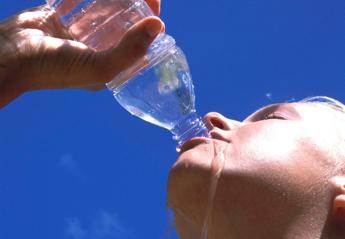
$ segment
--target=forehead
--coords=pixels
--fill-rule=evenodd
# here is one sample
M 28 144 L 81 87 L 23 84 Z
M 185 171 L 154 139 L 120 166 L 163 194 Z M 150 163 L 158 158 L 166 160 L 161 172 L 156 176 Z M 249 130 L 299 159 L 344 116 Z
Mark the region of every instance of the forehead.
M 327 105 L 320 103 L 292 102 L 294 103 L 279 103 L 266 106 L 261 108 L 253 113 L 247 117 L 244 121 L 256 121 L 262 119 L 266 116 L 275 112 L 284 112 L 289 118 L 297 120 L 298 119 L 302 120 L 311 119 L 314 121 L 325 120 L 333 120 L 335 119 L 340 120 L 345 123 L 345 113 L 340 111 L 331 105 Z
M 329 159 L 343 159 L 345 154 L 345 113 L 342 112 L 330 106 L 318 103 L 294 102 L 296 103 L 285 103 L 269 105 L 262 108 L 256 111 L 244 120 L 244 125 L 248 128 L 256 131 L 258 126 L 259 128 L 267 130 L 264 132 L 268 135 L 278 135 L 273 132 L 279 132 L 279 134 L 294 135 L 300 136 L 300 141 L 309 145 L 313 145 L 316 152 L 322 152 L 326 153 Z M 265 116 L 269 116 L 269 114 L 288 116 L 286 119 L 273 118 L 265 119 Z

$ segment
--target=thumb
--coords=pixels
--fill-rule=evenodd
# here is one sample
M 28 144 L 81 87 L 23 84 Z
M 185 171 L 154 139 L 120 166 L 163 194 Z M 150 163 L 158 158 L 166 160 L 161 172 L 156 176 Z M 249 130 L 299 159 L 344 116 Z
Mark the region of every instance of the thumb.
M 144 56 L 148 48 L 159 32 L 164 30 L 164 26 L 161 20 L 156 17 L 149 17 L 137 23 L 130 28 L 116 47 L 102 52 L 96 52 L 79 42 L 47 36 L 39 39 L 38 43 L 23 57 L 22 70 L 18 72 L 26 72 L 25 91 L 44 89 L 52 89 L 78 87 L 103 86 L 105 83 L 111 81 L 114 77 L 127 68 L 135 63 Z M 31 43 L 38 37 L 29 39 Z
M 164 24 L 159 18 L 155 17 L 149 17 L 139 22 L 130 28 L 116 47 L 107 51 L 99 53 L 97 61 L 97 68 L 101 71 L 100 73 L 105 77 L 101 80 L 105 83 L 111 81 L 114 77 L 127 68 L 131 66 L 135 63 L 146 54 L 148 48 L 153 41 L 160 32 L 164 31 Z

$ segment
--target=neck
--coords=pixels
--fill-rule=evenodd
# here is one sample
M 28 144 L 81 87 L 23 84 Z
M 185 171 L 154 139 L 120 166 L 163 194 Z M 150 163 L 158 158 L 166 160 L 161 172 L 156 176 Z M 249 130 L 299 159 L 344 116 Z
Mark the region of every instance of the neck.
M 298 209 L 300 210 L 291 210 L 283 212 L 276 208 L 272 208 L 272 212 L 268 212 L 264 215 L 260 214 L 260 218 L 253 215 L 250 221 L 247 221 L 248 218 L 237 217 L 232 223 L 224 217 L 212 223 L 211 231 L 214 236 L 209 239 L 228 238 L 253 238 L 260 239 L 273 238 L 296 239 L 338 239 L 338 237 L 322 237 L 326 219 L 327 217 L 327 209 L 324 213 L 320 210 L 316 213 L 314 209 L 309 211 Z M 339 238 L 344 238 L 344 236 Z

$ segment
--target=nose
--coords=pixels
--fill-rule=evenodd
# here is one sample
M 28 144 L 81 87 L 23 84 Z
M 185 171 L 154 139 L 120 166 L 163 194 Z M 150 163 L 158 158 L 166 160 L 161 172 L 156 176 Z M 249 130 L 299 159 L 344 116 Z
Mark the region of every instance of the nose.
M 211 112 L 207 114 L 206 114 L 204 118 L 204 120 L 206 127 L 210 130 L 217 128 L 225 131 L 234 129 L 236 127 L 240 126 L 242 123 L 238 121 L 226 118 L 226 117 L 219 113 L 215 112 Z
M 206 126 L 210 132 L 210 134 L 212 138 L 216 138 L 221 140 L 230 141 L 229 137 L 229 133 L 234 129 L 242 124 L 241 122 L 235 120 L 229 119 L 219 113 L 215 112 L 211 112 L 207 114 L 206 114 L 204 118 L 204 121 Z

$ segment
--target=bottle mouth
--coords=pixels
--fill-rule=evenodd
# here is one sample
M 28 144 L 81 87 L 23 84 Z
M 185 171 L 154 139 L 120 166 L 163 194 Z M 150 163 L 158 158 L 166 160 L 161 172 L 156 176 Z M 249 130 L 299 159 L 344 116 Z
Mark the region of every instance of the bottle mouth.
M 156 38 L 149 48 L 145 56 L 137 61 L 133 66 L 121 72 L 111 81 L 106 84 L 107 88 L 115 93 L 119 92 L 126 84 L 128 82 L 137 75 L 153 67 L 165 59 L 170 53 L 174 53 L 170 51 L 176 49 L 176 43 L 174 39 L 170 36 L 164 33 L 160 33 Z
M 200 137 L 209 138 L 209 132 L 201 118 L 194 112 L 192 112 L 192 113 L 182 120 L 177 124 L 174 127 L 171 131 L 173 134 L 173 139 L 178 142 L 177 143 L 176 150 L 179 152 L 183 144 L 189 140 L 196 137 Z

